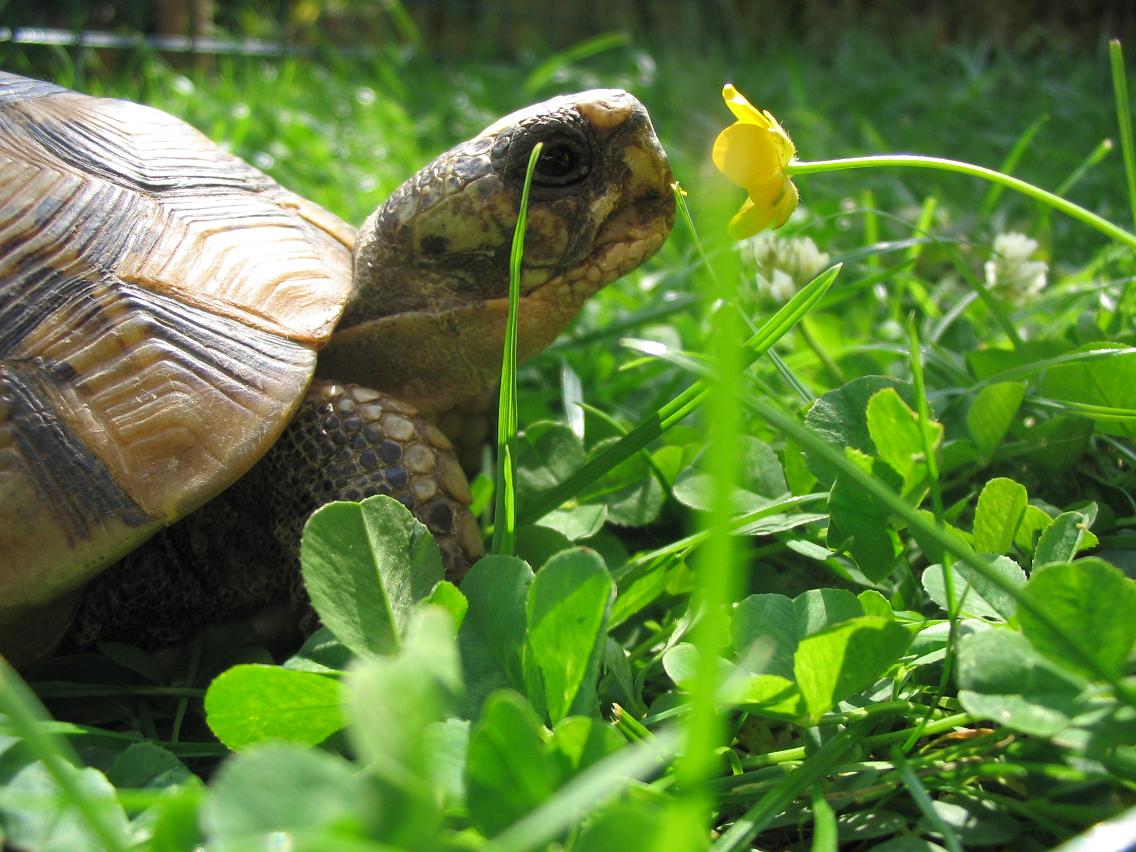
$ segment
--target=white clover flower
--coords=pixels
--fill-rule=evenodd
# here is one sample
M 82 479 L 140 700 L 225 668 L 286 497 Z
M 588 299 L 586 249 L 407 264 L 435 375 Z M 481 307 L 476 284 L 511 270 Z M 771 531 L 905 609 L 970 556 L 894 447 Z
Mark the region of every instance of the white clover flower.
M 999 235 L 994 239 L 992 257 L 984 266 L 987 288 L 999 291 L 1012 304 L 1020 304 L 1043 291 L 1047 284 L 1048 266 L 1045 262 L 1029 260 L 1038 248 L 1038 243 L 1023 234 L 1012 232 Z
M 764 232 L 746 241 L 743 245 L 747 246 L 754 265 L 754 279 L 759 293 L 768 294 L 777 302 L 787 302 L 798 288 L 809 282 L 828 266 L 829 254 L 819 251 L 813 240 L 807 237 L 787 238 L 780 237 L 770 232 Z

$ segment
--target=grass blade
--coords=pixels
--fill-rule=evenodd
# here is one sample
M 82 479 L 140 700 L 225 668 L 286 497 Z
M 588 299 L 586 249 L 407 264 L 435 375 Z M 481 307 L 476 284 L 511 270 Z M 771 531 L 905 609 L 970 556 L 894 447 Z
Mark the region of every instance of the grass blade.
M 1109 53 L 1122 153 L 1125 166 L 1126 181 L 1134 225 L 1136 225 L 1136 144 L 1134 146 L 1132 120 L 1122 48 L 1119 39 L 1112 39 L 1109 44 Z
M 718 704 L 721 651 L 730 644 L 730 627 L 719 614 L 728 611 L 742 583 L 738 572 L 740 542 L 725 529 L 733 514 L 733 495 L 738 477 L 737 446 L 741 427 L 742 405 L 734 390 L 741 382 L 745 352 L 739 344 L 745 332 L 739 313 L 727 306 L 738 304 L 739 254 L 731 253 L 721 259 L 733 262 L 718 275 L 710 264 L 704 265 L 697 285 L 720 308 L 710 313 L 705 355 L 710 370 L 705 380 L 707 410 L 704 419 L 708 439 L 703 455 L 712 484 L 706 513 L 700 518 L 700 525 L 707 533 L 706 540 L 693 563 L 697 591 L 692 597 L 691 610 L 700 613 L 693 626 L 692 639 L 697 655 L 693 682 L 685 702 L 690 711 L 684 722 L 686 736 L 676 776 L 686 797 L 685 806 L 691 818 L 700 822 L 715 809 L 709 783 L 718 769 L 718 749 L 730 740 Z M 701 245 L 681 194 L 680 205 L 701 251 Z
M 863 735 L 863 725 L 850 727 L 836 734 L 814 753 L 798 768 L 786 777 L 760 799 L 727 830 L 712 847 L 713 852 L 739 852 L 750 848 L 750 841 L 764 830 L 776 816 L 786 808 L 800 794 L 814 785 L 834 767 Z
M 837 852 L 839 846 L 837 824 L 834 810 L 825 798 L 822 791 L 818 788 L 814 788 L 812 798 L 813 824 L 813 837 L 811 847 L 812 852 Z
M 524 86 L 526 94 L 533 95 L 549 82 L 565 67 L 603 52 L 629 44 L 631 40 L 629 33 L 621 31 L 614 31 L 595 36 L 580 42 L 564 51 L 558 53 L 546 60 L 533 71 L 526 80 Z
M 499 396 L 499 408 L 497 442 L 497 470 L 492 553 L 510 555 L 513 551 L 516 525 L 514 474 L 517 434 L 517 357 L 518 307 L 529 194 L 533 173 L 544 143 L 537 143 L 530 154 L 525 177 L 510 258 L 508 306 Z
M 900 776 L 912 799 L 917 805 L 930 826 L 940 835 L 950 852 L 963 852 L 963 848 L 954 832 L 946 823 L 934 808 L 934 804 L 926 789 L 909 763 L 899 750 L 893 750 L 893 759 L 896 765 Z
M 556 795 L 494 838 L 491 845 L 494 852 L 520 852 L 541 848 L 579 822 L 580 815 L 630 784 L 633 779 L 647 777 L 672 760 L 678 740 L 677 730 L 666 730 L 647 740 L 621 749 L 584 772 L 560 789 Z
M 1021 134 L 1000 166 L 999 171 L 1012 175 L 1026 150 L 1037 134 L 1048 121 L 1050 117 L 1046 114 L 1042 114 Z M 992 185 L 988 190 L 980 206 L 980 218 L 985 221 L 993 211 L 1004 192 L 1004 187 L 997 185 Z

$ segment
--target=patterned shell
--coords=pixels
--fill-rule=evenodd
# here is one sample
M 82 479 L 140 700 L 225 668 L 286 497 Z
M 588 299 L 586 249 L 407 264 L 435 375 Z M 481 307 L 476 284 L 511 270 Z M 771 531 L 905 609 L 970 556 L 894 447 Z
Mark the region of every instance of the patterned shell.
M 243 474 L 266 451 L 292 416 L 313 373 L 316 351 L 332 333 L 350 290 L 352 229 L 329 213 L 280 187 L 272 179 L 219 148 L 188 125 L 162 112 L 127 102 L 83 96 L 49 84 L 0 73 L 0 628 L 75 588 L 161 527 L 198 507 Z

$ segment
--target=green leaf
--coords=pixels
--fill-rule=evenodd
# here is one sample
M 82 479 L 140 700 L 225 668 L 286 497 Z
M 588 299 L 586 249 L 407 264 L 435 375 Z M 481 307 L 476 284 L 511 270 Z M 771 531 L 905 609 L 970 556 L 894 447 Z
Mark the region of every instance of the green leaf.
M 867 422 L 867 405 L 872 396 L 882 389 L 894 387 L 909 406 L 914 404 L 911 387 L 886 376 L 863 376 L 821 396 L 808 411 L 804 424 L 824 441 L 841 449 L 852 448 L 868 455 L 876 455 L 877 449 L 870 434 Z M 809 468 L 824 487 L 831 486 L 836 477 L 836 470 L 822 459 L 806 450 L 805 454 Z
M 353 724 L 350 733 L 361 754 L 378 774 L 395 779 L 424 775 L 427 757 L 424 747 L 424 732 L 429 725 L 439 721 L 456 708 L 462 688 L 461 669 L 452 619 L 446 610 L 436 607 L 425 607 L 416 613 L 410 624 L 402 652 L 396 656 L 368 658 L 359 662 L 348 680 L 347 704 Z
M 792 441 L 785 441 L 783 453 L 783 464 L 787 484 L 791 493 L 795 495 L 810 494 L 818 480 L 808 467 L 805 455 L 798 444 Z
M 735 608 L 731 624 L 731 639 L 741 665 L 749 672 L 771 674 L 791 679 L 793 675 L 793 658 L 799 639 L 798 624 L 793 602 L 787 597 L 776 594 L 754 594 L 741 601 Z
M 1047 369 L 1041 381 L 1041 392 L 1046 396 L 1060 401 L 1127 412 L 1136 416 L 1136 353 L 1118 343 L 1110 342 L 1099 342 L 1080 347 L 1079 352 L 1113 349 L 1121 350 L 1115 356 L 1097 358 L 1052 366 Z M 1084 412 L 1084 416 L 1097 420 L 1096 429 L 1136 438 L 1136 422 L 1097 418 L 1091 411 Z
M 798 638 L 805 638 L 835 624 L 864 615 L 863 607 L 855 595 L 844 589 L 822 588 L 804 591 L 794 599 L 793 604 Z
M 599 719 L 583 716 L 572 716 L 563 719 L 556 724 L 547 747 L 560 767 L 560 778 L 564 781 L 594 765 L 626 745 L 627 741 L 612 725 Z
M 518 437 L 516 482 L 518 505 L 539 499 L 540 495 L 550 491 L 585 463 L 585 451 L 582 442 L 566 424 L 549 421 L 543 421 L 531 425 Z
M 409 623 L 403 648 L 397 656 L 363 658 L 357 663 L 348 680 L 348 707 L 352 721 L 350 735 L 372 779 L 382 805 L 370 814 L 376 834 L 392 845 L 402 848 L 435 848 L 442 818 L 438 803 L 441 794 L 430 766 L 437 741 L 432 733 L 438 724 L 458 708 L 463 686 L 453 620 L 447 610 L 427 605 L 416 612 Z
M 805 714 L 804 700 L 792 677 L 791 668 L 788 676 L 770 672 L 768 667 L 784 664 L 773 659 L 764 637 L 760 637 L 752 642 L 736 666 L 724 659 L 718 658 L 718 687 L 716 699 L 723 704 L 744 706 L 750 712 L 794 722 Z M 665 672 L 677 686 L 688 691 L 698 684 L 699 652 L 695 645 L 688 643 L 678 643 L 664 653 L 662 662 Z M 760 603 L 768 605 L 773 602 L 768 600 Z M 773 599 L 779 596 L 760 596 Z M 750 615 L 757 615 L 756 607 Z
M 335 674 L 344 671 L 355 657 L 350 650 L 345 646 L 325 627 L 321 626 L 310 635 L 296 654 L 283 663 L 283 668 L 327 674 Z
M 947 552 L 942 543 L 924 532 L 917 526 L 909 525 L 908 530 L 924 555 L 929 562 L 941 562 L 945 557 Z M 970 548 L 969 542 L 973 539 L 971 535 L 944 520 L 937 519 L 933 513 L 925 510 L 916 510 L 916 515 L 923 520 L 925 524 L 938 528 L 944 533 L 956 540 L 956 547 L 963 548 Z
M 610 470 L 594 485 L 581 494 L 580 501 L 590 503 L 603 503 L 607 509 L 607 519 L 617 525 L 635 527 L 647 525 L 657 518 L 662 507 L 665 495 L 662 487 L 646 461 L 643 454 L 639 453 L 621 462 L 614 468 Z M 593 459 L 620 440 L 614 437 L 597 443 L 589 452 L 589 459 Z
M 891 835 L 901 835 L 907 826 L 907 821 L 902 814 L 881 808 L 875 807 L 869 810 L 855 811 L 847 811 L 837 816 L 837 827 L 840 841 L 845 844 L 851 844 L 879 837 L 885 837 Z M 886 852 L 884 845 L 876 845 L 871 847 L 872 852 Z M 931 845 L 916 847 L 922 852 L 931 852 Z M 903 849 L 893 847 L 891 852 L 903 852 Z
M 993 346 L 971 349 L 965 352 L 965 358 L 976 378 L 983 380 L 994 378 L 1005 372 L 1027 370 L 1036 371 L 1035 365 L 1048 359 L 1061 356 L 1069 351 L 1069 344 L 1058 340 L 1042 340 L 1040 341 L 1025 341 L 1022 345 L 1009 349 L 1001 349 Z
M 1052 524 L 1053 520 L 1044 510 L 1031 504 L 1026 507 L 1020 524 L 1015 534 L 1014 541 L 1015 545 L 1026 552 L 1033 552 L 1038 543 L 1040 535 Z
M 805 513 L 778 513 L 766 515 L 736 528 L 736 534 L 751 536 L 770 536 L 780 532 L 785 532 L 803 526 L 811 524 L 820 524 L 827 520 L 829 516 L 823 513 Z
M 927 488 L 927 465 L 925 448 L 918 414 L 907 406 L 894 387 L 889 387 L 874 393 L 868 401 L 866 416 L 869 434 L 877 450 L 877 455 L 899 474 L 903 481 L 903 494 L 908 495 L 920 488 Z M 943 427 L 938 422 L 930 421 L 931 448 L 936 450 L 942 441 Z
M 64 796 L 55 778 L 41 762 L 31 759 L 28 749 L 17 747 L 8 750 L 0 758 L 0 838 L 15 849 L 96 851 L 106 848 L 90 831 L 89 825 Z M 128 820 L 115 795 L 115 789 L 103 774 L 92 767 L 79 768 L 61 760 L 57 769 L 69 775 L 77 793 L 85 798 L 92 811 L 98 813 L 104 829 L 117 840 L 119 850 L 130 847 Z
M 878 581 L 888 576 L 892 569 L 899 551 L 898 538 L 889 525 L 891 512 L 881 501 L 849 478 L 838 476 L 829 497 L 830 521 L 826 542 L 831 549 L 847 551 L 855 560 L 858 567 L 870 580 Z M 871 471 L 874 476 L 898 493 L 902 486 L 901 478 L 885 463 L 848 449 L 847 454 L 852 461 Z
M 141 789 L 166 789 L 176 787 L 196 778 L 184 763 L 168 750 L 152 742 L 138 742 L 131 745 L 118 755 L 107 771 L 107 778 L 115 787 Z
M 734 513 L 743 514 L 757 510 L 788 494 L 784 471 L 773 449 L 755 437 L 740 434 L 737 444 L 737 477 L 731 497 L 731 508 Z M 675 499 L 687 506 L 704 511 L 711 511 L 716 487 L 711 475 L 704 470 L 707 457 L 705 451 L 698 455 L 692 464 L 680 474 L 674 486 Z
M 429 757 L 425 767 L 428 780 L 437 788 L 443 791 L 450 804 L 464 806 L 465 796 L 465 771 L 471 725 L 467 719 L 449 718 L 431 725 L 424 730 L 424 751 Z
M 1019 382 L 1002 382 L 983 387 L 972 401 L 966 417 L 968 430 L 974 442 L 984 457 L 990 457 L 995 451 L 1013 422 L 1026 392 L 1026 384 Z
M 731 638 L 739 659 L 735 671 L 723 660 L 721 701 L 743 705 L 752 712 L 783 719 L 798 719 L 806 713 L 805 696 L 796 680 L 803 667 L 812 667 L 814 650 L 801 655 L 801 650 L 808 638 L 841 625 L 863 623 L 864 609 L 860 600 L 845 589 L 816 589 L 807 591 L 793 600 L 774 594 L 750 595 L 735 607 L 731 622 Z M 664 668 L 678 685 L 688 685 L 693 682 L 697 657 L 692 645 L 677 645 L 664 656 Z M 813 672 L 818 677 L 840 678 L 841 657 L 834 657 L 826 663 L 828 674 Z M 851 653 L 857 653 L 871 645 L 865 634 L 854 639 Z M 890 607 L 881 599 L 887 616 L 875 616 L 879 624 L 894 623 Z M 848 664 L 847 677 L 858 677 L 854 661 Z M 870 654 L 860 662 L 871 666 Z M 844 689 L 847 683 L 841 680 L 839 688 Z
M 665 849 L 697 852 L 711 848 L 708 833 L 692 811 L 679 801 L 640 797 L 633 799 L 620 799 L 610 803 L 591 816 L 571 848 L 571 852 L 654 852 Z
M 538 524 L 520 526 L 516 532 L 514 555 L 531 566 L 541 566 L 553 555 L 572 546 L 572 541 L 556 529 Z
M 595 689 L 602 647 L 614 592 L 614 585 L 601 558 L 594 551 L 578 548 L 555 555 L 533 580 L 526 604 L 528 639 L 526 651 L 541 676 L 545 701 L 550 718 L 555 722 L 574 712 L 591 712 L 595 701 Z
M 360 832 L 365 803 L 375 804 L 362 775 L 355 766 L 340 757 L 323 751 L 282 745 L 262 745 L 251 749 L 222 765 L 211 785 L 210 794 L 203 808 L 202 820 L 211 848 L 265 848 L 268 834 L 276 832 L 298 832 L 323 827 L 354 827 Z
M 1013 545 L 1015 535 L 1020 525 L 1028 503 L 1028 497 L 1025 487 L 1010 479 L 999 477 L 988 481 L 979 496 L 975 513 L 974 528 L 974 549 L 980 553 L 999 555 L 1007 553 Z
M 862 616 L 838 623 L 800 641 L 794 660 L 794 672 L 797 686 L 804 698 L 809 718 L 816 721 L 835 706 L 837 702 L 857 693 L 871 685 L 904 653 L 910 640 L 910 634 L 893 620 L 874 616 Z
M 1003 628 L 993 628 L 965 634 L 959 643 L 958 662 L 959 700 L 965 709 L 977 717 L 989 718 L 1014 730 L 1043 737 L 1051 736 L 1069 726 L 1076 715 L 1084 710 L 1079 698 L 1082 688 L 1077 680 L 1046 659 L 1019 633 Z
M 967 565 L 955 563 L 953 585 L 956 600 L 961 602 L 960 612 L 965 615 L 1007 621 L 1017 612 L 1017 603 L 1014 597 L 990 582 Z M 942 565 L 931 565 L 923 573 L 921 582 L 929 597 L 946 612 L 950 612 L 943 569 Z M 1026 575 L 1020 566 L 1009 557 L 1001 556 L 989 560 L 991 569 L 1018 587 L 1025 587 Z
M 487 695 L 495 689 L 505 686 L 524 691 L 523 656 L 527 629 L 525 604 L 534 574 L 526 563 L 514 557 L 490 555 L 478 561 L 462 581 L 461 590 L 469 602 L 469 608 L 459 636 L 465 681 L 469 688 L 469 713 L 475 715 Z
M 605 641 L 604 646 L 603 667 L 607 676 L 611 678 L 614 684 L 611 688 L 611 694 L 615 699 L 634 712 L 634 708 L 643 706 L 641 696 L 635 684 L 628 653 L 621 644 L 609 636 Z
M 795 682 L 779 675 L 771 674 L 759 674 L 748 678 L 738 685 L 731 688 L 731 699 L 751 712 L 788 721 L 795 721 L 804 716 L 806 711 L 804 698 Z
M 264 665 L 237 665 L 218 676 L 209 687 L 204 702 L 207 723 L 215 735 L 230 749 L 239 750 L 254 744 L 276 741 L 315 746 L 346 725 L 341 708 L 342 688 L 338 681 L 320 674 Z
M 133 826 L 136 830 L 136 838 L 139 830 L 145 831 L 148 836 L 141 838 L 145 844 L 142 848 L 159 852 L 174 852 L 185 849 L 195 849 L 203 846 L 202 815 L 203 797 L 200 790 L 204 785 L 195 777 L 176 788 L 171 788 L 156 802 L 134 820 Z
M 542 727 L 531 706 L 513 691 L 499 691 L 486 701 L 484 714 L 471 733 L 466 772 L 467 801 L 474 824 L 484 833 L 496 833 L 526 815 L 570 779 L 599 763 L 625 746 L 627 740 L 609 724 L 595 718 L 575 716 L 562 719 L 550 734 Z
M 624 622 L 634 614 L 640 611 L 666 591 L 669 584 L 682 569 L 682 563 L 676 560 L 636 576 L 622 578 L 624 585 L 620 590 L 613 607 L 609 627 L 613 627 Z
M 1029 434 L 1032 445 L 1030 458 L 1038 462 L 1053 473 L 1062 473 L 1074 466 L 1083 453 L 1088 449 L 1090 439 L 1094 430 L 1094 421 L 1072 416 L 1057 416 L 1034 425 Z
M 450 616 L 456 629 L 460 629 L 468 610 L 468 602 L 464 596 L 454 584 L 445 579 L 436 584 L 429 594 L 422 602 L 425 605 L 437 606 L 445 610 Z
M 699 667 L 699 650 L 693 643 L 681 642 L 667 649 L 663 656 L 662 661 L 664 670 L 674 683 L 681 688 L 689 690 L 697 683 Z M 719 658 L 719 668 L 720 680 L 723 685 L 730 676 L 734 674 L 735 668 L 727 660 Z
M 864 615 L 877 616 L 889 618 L 894 618 L 894 612 L 890 603 L 881 593 L 873 589 L 868 589 L 861 592 L 856 596 L 861 605 Z
M 157 801 L 133 819 L 131 827 L 136 841 L 145 840 L 148 849 L 160 851 L 191 848 L 200 844 L 199 811 L 203 783 L 171 752 L 152 742 L 143 741 L 132 744 L 117 756 L 107 771 L 107 779 L 115 788 L 141 790 L 160 790 L 164 793 Z
M 306 523 L 300 548 L 305 585 L 313 605 L 325 625 L 354 653 L 393 653 L 399 646 L 400 636 L 416 603 L 426 596 L 443 576 L 442 557 L 430 533 L 400 502 L 381 494 L 358 503 L 334 502 L 319 508 Z
M 1034 552 L 1034 565 L 1039 566 L 1049 563 L 1072 561 L 1078 552 L 1097 543 L 1097 538 L 1088 530 L 1096 517 L 1096 506 L 1092 505 L 1085 510 L 1065 512 L 1059 515 L 1041 534 Z
M 473 824 L 486 836 L 491 836 L 504 829 L 550 796 L 558 786 L 559 773 L 556 761 L 546 748 L 540 721 L 529 704 L 519 695 L 511 691 L 499 691 L 489 696 L 484 705 L 482 715 L 471 731 L 466 768 L 467 803 Z
M 952 796 L 932 801 L 932 806 L 937 817 L 954 832 L 959 842 L 964 843 L 970 848 L 988 847 L 1011 848 L 1016 844 L 1012 843 L 1022 832 L 1022 825 L 994 802 L 982 799 L 958 796 Z M 923 819 L 920 826 L 922 832 L 934 831 L 929 820 Z
M 1123 672 L 1136 640 L 1136 585 L 1118 569 L 1101 559 L 1089 557 L 1069 563 L 1053 563 L 1036 568 L 1022 593 L 1037 607 L 1045 610 L 1061 627 L 1067 638 L 1077 644 L 1105 670 L 1118 676 Z M 1047 657 L 1091 677 L 1097 677 L 1068 646 L 1068 641 L 1064 641 L 1024 607 L 1018 614 L 1023 632 L 1037 650 Z
M 555 510 L 546 513 L 540 520 L 538 524 L 558 532 L 572 542 L 588 538 L 598 533 L 607 519 L 607 506 L 602 504 L 580 504 Z

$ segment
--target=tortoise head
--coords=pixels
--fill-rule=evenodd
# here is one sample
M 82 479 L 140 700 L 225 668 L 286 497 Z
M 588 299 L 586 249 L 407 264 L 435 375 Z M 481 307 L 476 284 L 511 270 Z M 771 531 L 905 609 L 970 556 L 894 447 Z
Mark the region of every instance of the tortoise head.
M 504 117 L 475 137 L 440 156 L 392 194 L 365 222 L 355 244 L 355 281 L 351 300 L 340 326 L 319 359 L 319 374 L 341 381 L 353 381 L 386 391 L 426 410 L 441 410 L 491 385 L 499 374 L 507 301 L 509 257 L 528 160 L 536 143 L 544 143 L 531 183 L 521 282 L 519 354 L 523 360 L 549 344 L 573 318 L 586 298 L 651 256 L 665 240 L 674 220 L 673 176 L 645 109 L 634 97 L 620 90 L 597 90 L 553 99 Z

